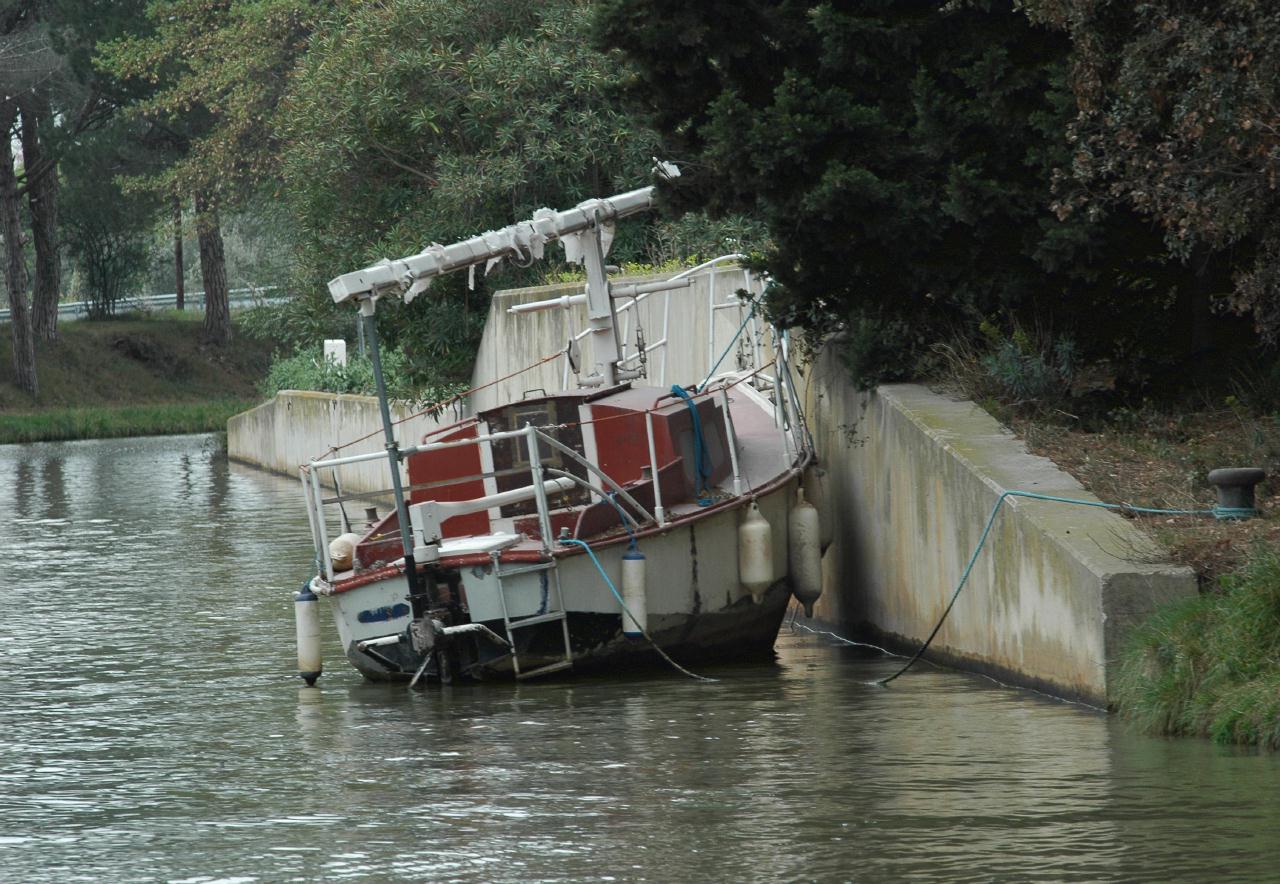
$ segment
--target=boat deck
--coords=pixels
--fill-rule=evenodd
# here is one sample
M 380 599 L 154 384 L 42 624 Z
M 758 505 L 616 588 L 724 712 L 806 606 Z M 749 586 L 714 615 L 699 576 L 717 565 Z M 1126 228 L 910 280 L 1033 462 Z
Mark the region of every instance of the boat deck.
M 663 467 L 659 482 L 664 500 L 666 525 L 642 524 L 636 536 L 643 536 L 732 507 L 744 506 L 754 495 L 769 489 L 792 474 L 796 454 L 785 444 L 783 431 L 773 422 L 771 402 L 747 383 L 728 382 L 728 406 L 734 433 L 741 493 L 735 493 L 734 471 L 727 463 L 700 498 L 669 498 L 667 489 L 675 483 L 681 466 L 678 460 Z M 546 560 L 541 536 L 527 531 L 497 530 L 490 533 L 447 538 L 441 546 L 440 564 L 447 567 L 467 567 L 491 562 L 495 552 L 501 562 L 524 563 Z M 595 548 L 629 541 L 629 535 L 612 505 L 598 501 L 551 509 L 551 515 L 568 519 L 588 509 L 594 510 L 593 529 L 585 531 L 580 539 L 588 539 Z M 662 388 L 628 386 L 592 399 L 590 404 L 640 415 L 649 410 L 679 410 L 682 404 Z M 334 574 L 334 591 L 342 592 L 399 573 L 404 561 L 398 560 L 382 567 Z M 653 482 L 622 483 L 652 513 L 653 509 Z M 552 552 L 558 558 L 584 554 L 580 546 L 565 544 Z M 724 397 L 716 384 L 710 398 L 718 406 L 723 406 Z M 727 439 L 723 428 L 704 427 L 704 432 L 717 432 Z M 598 425 L 608 424 L 612 417 L 595 420 Z M 723 421 L 718 407 L 715 414 Z

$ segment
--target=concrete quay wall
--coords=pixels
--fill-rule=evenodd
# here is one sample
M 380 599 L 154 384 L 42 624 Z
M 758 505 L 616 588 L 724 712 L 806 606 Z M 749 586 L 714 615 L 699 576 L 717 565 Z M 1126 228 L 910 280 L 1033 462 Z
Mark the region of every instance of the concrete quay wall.
M 826 590 L 814 616 L 845 631 L 914 651 L 941 616 L 1003 491 L 1018 490 L 1089 500 L 1098 499 L 1049 460 L 1030 454 L 1023 443 L 972 402 L 954 399 L 913 384 L 884 385 L 871 394 L 855 390 L 836 355 L 828 350 L 807 368 L 804 384 L 808 413 L 825 475 L 826 515 L 836 520 L 835 538 L 824 559 Z M 926 657 L 1104 708 L 1126 631 L 1161 604 L 1197 593 L 1194 572 L 1165 562 L 1160 549 L 1132 522 L 1105 509 L 1007 497 L 966 585 Z
M 547 355 L 564 350 L 569 340 L 587 327 L 586 305 L 580 304 L 529 313 L 512 314 L 507 311 L 515 305 L 582 294 L 583 283 L 502 290 L 493 295 L 472 378 L 475 388 L 502 377 L 506 379 L 476 392 L 471 405 L 479 412 L 538 390 L 556 391 L 577 385 L 563 358 L 541 362 Z M 650 294 L 632 310 L 620 314 L 619 327 L 628 344 L 627 354 L 635 352 L 638 321 L 647 345 L 656 344 L 666 336 L 672 339 L 672 345 L 648 354 L 646 384 L 668 387 L 675 382 L 684 385 L 701 382 L 729 345 L 746 314 L 737 308 L 708 310 L 709 299 L 722 303 L 748 284 L 743 270 L 731 264 L 701 271 L 691 277 L 689 287 L 671 292 L 668 305 L 666 292 Z M 768 325 L 760 318 L 756 324 L 763 363 L 770 359 L 773 345 Z M 590 374 L 597 364 L 589 335 L 580 341 L 582 374 Z M 736 354 L 730 352 L 718 370 L 734 370 Z M 641 283 L 665 277 L 628 277 L 620 283 Z
M 282 391 L 270 400 L 229 420 L 227 431 L 227 449 L 230 460 L 273 472 L 296 477 L 302 464 L 325 455 L 332 446 L 367 437 L 341 450 L 341 456 L 385 451 L 385 442 L 376 398 L 368 396 L 297 391 Z M 376 492 L 388 489 L 392 483 L 385 458 L 339 467 L 343 492 Z M 396 427 L 396 438 L 401 446 L 418 443 L 424 434 L 456 420 L 456 415 L 450 411 L 438 419 L 423 416 L 411 417 L 414 408 L 409 403 L 393 402 L 392 407 L 393 420 L 406 419 Z M 325 470 L 320 476 L 326 486 L 333 487 L 332 470 Z M 402 466 L 402 480 L 407 482 L 407 474 Z

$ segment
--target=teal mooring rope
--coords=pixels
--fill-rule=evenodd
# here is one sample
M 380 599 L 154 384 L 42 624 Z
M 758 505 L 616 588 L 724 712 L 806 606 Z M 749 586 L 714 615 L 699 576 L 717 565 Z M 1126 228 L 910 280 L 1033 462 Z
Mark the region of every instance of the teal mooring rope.
M 691 416 L 697 485 L 696 492 L 698 505 L 705 507 L 714 504 L 707 484 L 711 471 L 706 462 L 709 458 L 706 448 L 700 416 L 697 405 L 688 392 L 675 383 L 671 388 L 671 393 L 684 401 Z M 657 476 L 653 481 L 657 482 Z
M 992 510 L 979 540 L 943 613 L 925 641 L 904 666 L 892 674 L 870 683 L 876 685 L 886 685 L 905 673 L 922 658 L 945 622 L 967 581 L 979 555 L 989 536 L 998 512 L 1007 498 L 1015 497 L 1146 514 L 1212 516 L 1221 519 L 1244 518 L 1256 515 L 1256 510 L 1250 509 L 1219 507 L 1208 509 L 1172 509 L 1143 507 L 1064 497 L 1017 490 L 1010 490 L 1002 492 Z

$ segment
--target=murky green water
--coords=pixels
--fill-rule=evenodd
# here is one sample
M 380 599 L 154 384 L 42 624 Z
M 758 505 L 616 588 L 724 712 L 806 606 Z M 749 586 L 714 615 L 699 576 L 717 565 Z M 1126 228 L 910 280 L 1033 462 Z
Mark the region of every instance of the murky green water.
M 321 689 L 307 690 L 293 677 L 291 592 L 309 570 L 305 520 L 295 483 L 227 465 L 210 436 L 0 447 L 0 558 L 5 565 L 0 601 L 0 879 L 7 881 L 547 880 L 1062 879 L 1090 880 L 1269 879 L 1280 875 L 1280 758 L 1137 736 L 1097 713 L 955 673 L 922 668 L 884 691 L 861 684 L 892 666 L 819 636 L 783 634 L 776 666 L 726 669 L 712 686 L 660 674 L 629 680 L 434 689 L 424 694 L 363 683 L 330 648 Z

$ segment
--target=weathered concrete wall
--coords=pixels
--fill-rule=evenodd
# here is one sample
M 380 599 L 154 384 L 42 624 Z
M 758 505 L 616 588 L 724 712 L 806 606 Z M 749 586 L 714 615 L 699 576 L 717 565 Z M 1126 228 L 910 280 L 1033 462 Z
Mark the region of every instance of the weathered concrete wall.
M 1031 455 L 1020 441 L 972 402 L 954 400 L 917 385 L 886 385 L 871 395 L 854 390 L 840 361 L 829 351 L 807 369 L 807 407 L 819 453 L 826 470 L 827 511 L 836 514 L 837 534 L 824 560 L 828 589 L 814 615 L 843 628 L 914 648 L 926 637 L 944 609 L 1002 491 L 1017 490 L 1097 500 L 1047 459 Z M 1162 563 L 1159 549 L 1131 522 L 1108 510 L 1009 497 L 1005 502 L 966 587 L 931 649 L 932 657 L 1103 707 L 1124 632 L 1158 605 L 1197 592 L 1191 570 Z
M 300 465 L 325 454 L 331 446 L 367 436 L 364 440 L 342 450 L 343 456 L 384 450 L 385 443 L 376 398 L 366 396 L 295 391 L 282 391 L 271 400 L 251 410 L 232 417 L 228 423 L 228 455 L 233 460 L 278 473 L 297 476 Z M 340 467 L 344 491 L 377 491 L 390 487 L 390 477 L 386 461 L 379 460 Z M 418 442 L 423 434 L 455 420 L 457 415 L 449 411 L 438 420 L 426 417 L 413 417 L 397 427 L 397 440 L 402 446 Z M 406 403 L 393 403 L 393 419 L 405 419 L 414 410 Z M 330 474 L 321 475 L 329 485 Z
M 555 358 L 526 371 L 521 370 L 563 350 L 571 334 L 586 327 L 585 305 L 518 315 L 506 313 L 510 305 L 577 294 L 584 289 L 580 283 L 500 291 L 493 297 L 471 381 L 474 388 L 518 372 L 514 377 L 477 391 L 462 407 L 448 411 L 438 420 L 418 416 L 399 426 L 396 437 L 401 445 L 417 443 L 425 433 L 534 390 L 560 391 L 565 381 L 565 359 Z M 343 456 L 384 450 L 376 399 L 364 396 L 285 391 L 257 408 L 233 417 L 228 423 L 228 452 L 231 459 L 282 474 L 297 475 L 299 465 L 324 454 L 330 446 L 372 434 L 369 438 L 342 451 Z M 649 376 L 653 384 L 662 380 L 665 359 L 665 383 L 700 381 L 731 340 L 743 319 L 737 309 L 718 310 L 714 318 L 715 339 L 708 337 L 708 297 L 723 301 L 746 284 L 743 271 L 732 266 L 697 273 L 690 288 L 672 291 L 666 323 L 682 345 L 649 357 Z M 340 467 L 344 491 L 362 492 L 386 489 L 390 484 L 385 461 Z M 639 305 L 639 320 L 650 345 L 663 338 L 665 293 L 652 294 Z M 583 374 L 592 371 L 591 344 L 587 338 L 581 342 Z M 634 349 L 637 320 L 624 317 L 621 328 Z M 393 403 L 393 418 L 404 418 L 414 410 L 408 403 Z M 762 351 L 767 362 L 772 342 L 760 321 Z M 720 370 L 736 366 L 731 353 Z M 624 283 L 648 281 L 645 277 L 620 280 Z
M 506 312 L 511 305 L 582 293 L 582 283 L 500 291 L 493 296 L 473 375 L 473 386 L 510 375 L 564 348 L 571 336 L 587 327 L 585 305 L 514 315 Z M 744 319 L 738 309 L 721 309 L 714 316 L 714 341 L 709 338 L 708 301 L 713 284 L 715 301 L 721 302 L 746 285 L 742 269 L 723 267 L 694 275 L 691 288 L 672 291 L 667 326 L 677 345 L 649 355 L 648 383 L 687 384 L 701 381 L 732 339 Z M 472 405 L 480 411 L 502 402 L 520 398 L 527 390 L 561 390 L 565 377 L 565 359 L 557 359 L 476 393 Z M 651 295 L 637 307 L 646 342 L 653 345 L 663 338 L 665 292 Z M 634 353 L 636 321 L 624 314 L 619 323 Z M 594 370 L 589 336 L 581 342 L 583 375 Z M 763 321 L 758 323 L 764 361 L 768 361 L 773 342 Z M 734 354 L 730 354 L 721 365 L 721 372 L 735 368 Z M 651 278 L 634 277 L 622 282 L 644 282 Z

